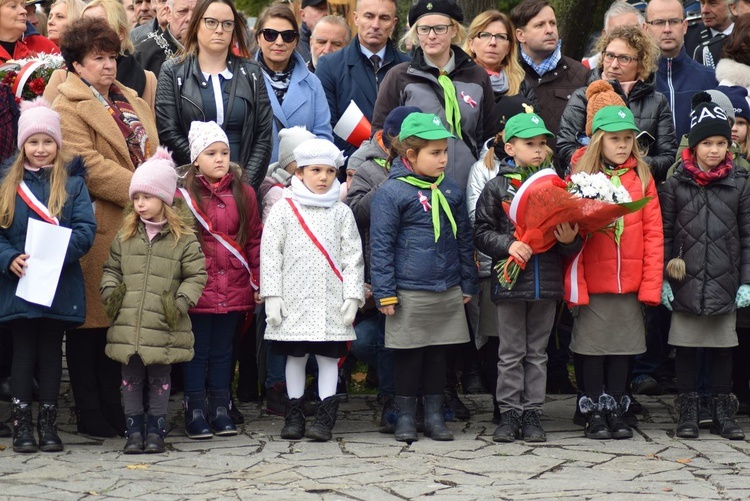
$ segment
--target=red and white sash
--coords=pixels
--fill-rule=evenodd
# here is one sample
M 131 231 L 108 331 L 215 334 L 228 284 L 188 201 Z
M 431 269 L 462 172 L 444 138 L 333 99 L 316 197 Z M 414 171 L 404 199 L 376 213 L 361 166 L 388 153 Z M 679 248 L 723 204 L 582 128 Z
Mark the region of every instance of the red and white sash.
M 55 225 L 59 225 L 59 220 L 51 215 L 47 207 L 40 201 L 36 197 L 32 192 L 23 179 L 17 188 L 17 193 L 34 212 L 43 220 L 48 223 Z
M 191 211 L 203 228 L 207 231 L 223 246 L 234 256 L 239 260 L 250 276 L 250 283 L 254 290 L 258 290 L 259 288 L 255 281 L 246 258 L 243 250 L 237 242 L 224 233 L 214 230 L 210 221 L 206 215 L 201 210 L 185 188 L 179 188 Z
M 295 203 L 291 198 L 286 198 L 294 214 L 298 220 L 303 230 L 307 235 L 315 246 L 323 255 L 334 273 L 339 280 L 343 282 L 343 276 L 339 266 L 335 261 L 332 255 L 325 246 L 322 240 L 317 237 L 307 224 Z

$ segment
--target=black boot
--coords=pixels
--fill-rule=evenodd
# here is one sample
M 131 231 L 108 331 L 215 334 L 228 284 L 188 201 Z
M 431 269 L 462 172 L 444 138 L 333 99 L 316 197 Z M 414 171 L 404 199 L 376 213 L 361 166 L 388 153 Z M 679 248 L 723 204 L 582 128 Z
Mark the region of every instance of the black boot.
M 305 435 L 305 417 L 303 408 L 304 404 L 304 398 L 289 399 L 289 397 L 286 402 L 285 423 L 280 435 L 282 439 L 293 440 L 299 440 Z
M 230 394 L 228 409 L 229 411 L 229 416 L 232 421 L 235 425 L 244 424 L 245 420 L 244 421 L 244 416 L 240 410 L 236 407 L 233 396 Z
M 585 434 L 586 438 L 595 439 L 611 439 L 612 435 L 605 418 L 604 412 L 599 402 L 595 403 L 589 396 L 583 396 L 579 401 L 579 407 L 583 415 L 586 415 Z
M 525 409 L 521 417 L 521 432 L 523 440 L 527 442 L 546 442 L 547 439 L 546 434 L 541 424 L 539 409 Z
M 519 437 L 520 428 L 521 424 L 519 414 L 514 410 L 510 410 L 500 413 L 500 423 L 494 432 L 492 437 L 493 441 L 498 442 L 510 443 Z
M 397 422 L 398 409 L 395 403 L 395 397 L 392 395 L 385 395 L 383 398 L 383 403 L 378 430 L 380 433 L 393 434 L 395 430 L 396 420 Z
M 606 393 L 600 396 L 599 402 L 605 411 L 605 417 L 613 439 L 628 439 L 633 437 L 633 432 L 624 419 L 624 414 L 627 410 L 631 401 L 627 395 L 623 396 L 618 404 L 614 398 Z
M 676 404 L 679 415 L 679 422 L 676 428 L 676 436 L 680 438 L 699 438 L 699 395 L 695 392 L 678 394 Z
M 127 440 L 122 452 L 125 454 L 141 454 L 144 450 L 144 443 L 145 429 L 144 431 L 145 418 L 144 414 L 137 414 L 135 415 L 126 416 L 126 434 Z
M 208 439 L 213 438 L 213 433 L 211 427 L 206 419 L 206 397 L 204 392 L 185 392 L 183 403 L 184 409 L 185 431 L 187 436 L 192 439 Z
M 14 399 L 13 408 L 13 448 L 14 452 L 26 453 L 37 452 L 37 443 L 34 437 L 33 431 L 32 412 L 31 403 L 25 402 L 20 402 Z
M 146 438 L 144 444 L 144 453 L 162 453 L 166 452 L 164 438 L 166 435 L 165 422 L 166 416 L 155 416 L 148 414 L 146 421 Z
M 307 429 L 305 437 L 315 441 L 329 441 L 332 437 L 332 430 L 336 422 L 338 405 L 338 399 L 335 395 L 325 399 L 319 404 L 313 424 Z
M 709 429 L 713 422 L 713 399 L 711 395 L 707 395 L 699 394 L 698 409 L 698 419 L 699 427 L 705 429 Z
M 417 397 L 395 396 L 395 405 L 398 407 L 397 420 L 394 431 L 395 438 L 397 441 L 410 443 L 418 440 L 416 419 L 417 409 Z
M 57 433 L 57 424 L 58 406 L 55 404 L 44 403 L 39 406 L 37 429 L 38 429 L 39 443 L 40 450 L 46 452 L 59 452 L 63 450 L 63 444 Z
M 742 440 L 745 436 L 743 430 L 734 419 L 738 406 L 738 402 L 736 398 L 733 394 L 720 394 L 713 397 L 713 420 L 710 430 L 711 434 L 718 434 L 724 438 L 732 440 Z
M 482 394 L 487 393 L 481 375 L 480 366 L 478 365 L 478 361 L 469 361 L 467 366 L 465 365 L 461 375 L 461 383 L 464 394 Z
M 424 429 L 424 435 L 437 441 L 450 441 L 454 440 L 453 434 L 447 427 L 444 420 L 443 411 L 444 395 L 424 395 L 425 414 Z
M 215 391 L 210 393 L 209 398 L 209 422 L 214 434 L 218 436 L 233 436 L 238 434 L 236 427 L 229 415 L 229 407 L 230 403 L 229 396 L 229 391 Z

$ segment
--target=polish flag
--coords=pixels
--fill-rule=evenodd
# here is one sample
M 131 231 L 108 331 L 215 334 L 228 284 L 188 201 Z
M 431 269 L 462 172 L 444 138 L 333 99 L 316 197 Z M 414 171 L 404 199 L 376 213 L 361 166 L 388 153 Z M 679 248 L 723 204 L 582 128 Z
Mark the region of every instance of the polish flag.
M 359 148 L 362 142 L 371 137 L 371 125 L 369 121 L 354 101 L 352 100 L 347 108 L 333 129 L 334 133 L 354 146 Z

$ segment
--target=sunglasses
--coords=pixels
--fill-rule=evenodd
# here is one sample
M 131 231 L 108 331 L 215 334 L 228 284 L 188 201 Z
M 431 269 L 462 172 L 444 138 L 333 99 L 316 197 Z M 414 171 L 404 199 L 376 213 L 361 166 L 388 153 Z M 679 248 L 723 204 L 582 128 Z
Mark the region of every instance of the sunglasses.
M 275 42 L 280 34 L 284 43 L 290 43 L 294 41 L 298 36 L 298 32 L 294 30 L 290 30 L 278 31 L 273 29 L 267 28 L 263 28 L 260 32 L 266 42 Z

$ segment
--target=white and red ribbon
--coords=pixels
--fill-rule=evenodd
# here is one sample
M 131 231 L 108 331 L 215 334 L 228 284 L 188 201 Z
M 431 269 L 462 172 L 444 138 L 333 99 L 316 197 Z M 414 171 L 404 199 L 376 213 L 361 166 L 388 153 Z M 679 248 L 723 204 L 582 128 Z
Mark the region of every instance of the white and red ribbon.
M 303 230 L 308 236 L 314 245 L 323 255 L 334 273 L 339 280 L 343 282 L 343 276 L 339 266 L 335 261 L 332 255 L 328 250 L 322 240 L 317 237 L 307 224 L 292 198 L 285 198 L 291 207 L 294 214 L 298 220 Z
M 250 283 L 254 290 L 258 290 L 259 288 L 253 276 L 243 250 L 236 241 L 224 233 L 214 230 L 210 221 L 197 205 L 190 195 L 187 189 L 183 188 L 179 189 L 196 219 L 201 225 L 207 231 L 224 247 L 234 256 L 239 260 L 250 276 Z
M 559 179 L 559 177 L 555 170 L 551 168 L 547 168 L 540 170 L 531 176 L 520 186 L 511 203 L 509 212 L 509 216 L 512 222 L 517 226 L 519 220 L 524 221 L 524 212 L 526 208 L 526 199 L 528 196 L 528 191 L 531 186 L 540 181 L 553 176 Z
M 36 197 L 32 192 L 23 179 L 17 188 L 17 193 L 34 212 L 46 222 L 55 225 L 59 225 L 59 219 L 51 215 L 47 207 L 40 201 Z
M 12 86 L 12 90 L 18 99 L 22 98 L 23 89 L 29 79 L 37 69 L 45 64 L 45 62 L 41 60 L 30 60 L 21 67 Z

